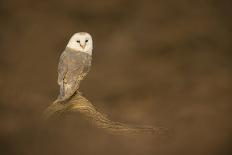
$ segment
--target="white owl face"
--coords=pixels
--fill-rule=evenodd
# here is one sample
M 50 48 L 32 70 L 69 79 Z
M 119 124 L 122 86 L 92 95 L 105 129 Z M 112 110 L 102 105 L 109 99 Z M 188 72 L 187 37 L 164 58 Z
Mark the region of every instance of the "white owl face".
M 76 33 L 72 36 L 67 45 L 67 47 L 71 48 L 77 51 L 84 52 L 89 54 L 92 55 L 93 43 L 92 38 L 90 34 L 86 32 L 78 32 L 80 33 Z

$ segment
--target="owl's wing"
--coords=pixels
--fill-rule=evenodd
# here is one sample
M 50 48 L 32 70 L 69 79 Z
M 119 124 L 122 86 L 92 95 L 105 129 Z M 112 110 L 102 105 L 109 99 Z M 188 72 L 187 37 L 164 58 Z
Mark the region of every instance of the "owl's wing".
M 65 75 L 68 71 L 68 62 L 67 58 L 68 60 L 67 55 L 64 51 L 61 56 L 60 56 L 58 68 L 58 81 L 57 81 L 60 86 L 61 84 L 62 86 Z

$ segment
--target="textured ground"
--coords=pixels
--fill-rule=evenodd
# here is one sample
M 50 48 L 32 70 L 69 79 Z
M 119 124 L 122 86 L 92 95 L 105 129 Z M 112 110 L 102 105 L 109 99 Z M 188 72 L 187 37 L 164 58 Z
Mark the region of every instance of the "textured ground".
M 131 155 L 177 155 L 181 154 L 192 155 L 223 155 L 232 154 L 230 144 L 232 140 L 231 112 L 232 90 L 232 53 L 232 41 L 231 2 L 227 0 L 166 0 L 140 1 L 118 0 L 88 1 L 63 0 L 57 1 L 1 0 L 0 5 L 0 49 L 1 53 L 0 62 L 0 155 L 7 155 L 64 155 L 85 154 L 114 155 L 122 154 Z M 58 93 L 57 76 L 57 71 L 58 58 L 73 32 L 86 31 L 91 33 L 94 39 L 93 64 L 91 72 L 82 84 L 81 89 L 85 96 L 99 109 L 115 120 L 133 124 L 160 125 L 173 129 L 173 135 L 167 139 L 161 139 L 148 136 L 129 137 L 121 136 L 113 136 L 96 129 L 90 125 L 79 115 L 70 115 L 60 121 L 52 123 L 47 128 L 40 125 L 38 119 L 44 109 L 56 98 Z

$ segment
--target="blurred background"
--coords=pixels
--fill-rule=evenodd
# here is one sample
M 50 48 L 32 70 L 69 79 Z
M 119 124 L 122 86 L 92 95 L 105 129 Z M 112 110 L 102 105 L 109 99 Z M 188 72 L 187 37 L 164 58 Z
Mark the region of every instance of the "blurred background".
M 232 131 L 231 119 L 232 113 L 232 80 L 232 53 L 232 21 L 231 0 L 146 0 L 142 1 L 134 0 L 107 0 L 97 1 L 75 0 L 42 1 L 20 0 L 0 0 L 0 7 L 0 87 L 0 155 L 7 155 L 70 155 L 83 154 L 116 155 L 120 154 L 133 155 L 178 155 L 182 154 L 191 155 L 231 155 Z M 45 126 L 40 126 L 39 119 L 44 109 L 56 99 L 59 89 L 57 82 L 57 68 L 59 57 L 72 34 L 80 31 L 89 32 L 93 37 L 94 42 L 93 61 L 91 71 L 81 85 L 81 91 L 96 107 L 108 115 L 111 119 L 131 124 L 168 127 L 174 131 L 171 137 L 165 140 L 151 136 L 116 136 L 110 135 L 92 126 L 83 118 L 79 115 L 69 115 L 63 119 Z

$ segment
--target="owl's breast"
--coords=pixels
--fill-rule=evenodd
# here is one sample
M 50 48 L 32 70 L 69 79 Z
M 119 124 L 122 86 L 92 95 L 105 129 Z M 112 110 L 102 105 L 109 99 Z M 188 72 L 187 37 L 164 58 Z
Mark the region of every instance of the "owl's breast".
M 77 52 L 71 55 L 70 56 L 69 60 L 70 62 L 70 66 L 76 66 L 74 67 L 81 66 L 88 64 L 90 61 L 91 63 L 91 56 L 89 54 L 82 52 Z
M 73 81 L 81 77 L 84 77 L 86 75 L 90 68 L 91 64 L 91 56 L 89 54 L 81 52 L 77 52 L 69 55 L 68 70 L 66 77 L 67 81 Z

